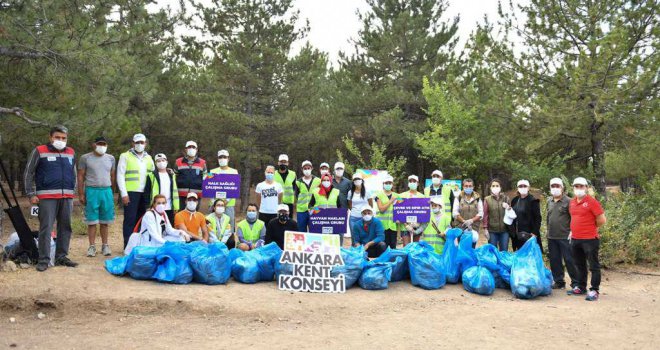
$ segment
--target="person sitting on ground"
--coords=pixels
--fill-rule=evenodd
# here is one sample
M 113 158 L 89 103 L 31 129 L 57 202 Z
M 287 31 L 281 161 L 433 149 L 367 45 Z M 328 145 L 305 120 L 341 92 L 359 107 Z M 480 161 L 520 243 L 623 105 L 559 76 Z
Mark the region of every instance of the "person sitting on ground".
M 210 243 L 222 242 L 226 244 L 229 249 L 234 248 L 236 244 L 231 225 L 231 217 L 224 212 L 226 212 L 227 200 L 222 198 L 215 200 L 212 207 L 213 211 L 205 217 L 208 227 Z
M 237 234 L 239 242 L 238 248 L 244 251 L 250 251 L 263 245 L 264 243 L 266 231 L 264 222 L 258 219 L 258 207 L 256 204 L 250 203 L 247 207 L 246 219 L 237 224 Z
M 284 237 L 286 231 L 297 231 L 298 227 L 296 221 L 291 219 L 289 215 L 289 206 L 285 204 L 280 204 L 278 207 L 278 217 L 269 221 L 266 227 L 265 243 L 268 244 L 274 242 L 282 249 L 284 249 Z
M 186 209 L 181 211 L 175 215 L 175 228 L 186 231 L 190 235 L 193 240 L 202 240 L 208 243 L 209 239 L 209 235 L 206 223 L 206 219 L 203 214 L 197 211 L 198 195 L 193 192 L 189 192 L 186 197 Z M 199 235 L 201 230 L 201 236 Z
M 384 241 L 385 238 L 383 225 L 379 219 L 374 217 L 372 208 L 365 204 L 360 210 L 362 217 L 361 219 L 354 223 L 351 229 L 352 235 L 351 233 L 352 245 L 355 247 L 363 246 L 369 257 L 374 258 L 378 257 L 388 248 Z
M 125 255 L 129 255 L 135 246 L 153 246 L 158 247 L 163 245 L 166 241 L 179 242 L 186 242 L 190 241 L 190 235 L 185 231 L 173 228 L 170 223 L 165 211 L 167 199 L 164 195 L 159 194 L 154 196 L 151 208 L 147 210 L 137 226 L 139 226 L 139 230 L 133 230 L 135 231 L 130 237 L 124 251 Z

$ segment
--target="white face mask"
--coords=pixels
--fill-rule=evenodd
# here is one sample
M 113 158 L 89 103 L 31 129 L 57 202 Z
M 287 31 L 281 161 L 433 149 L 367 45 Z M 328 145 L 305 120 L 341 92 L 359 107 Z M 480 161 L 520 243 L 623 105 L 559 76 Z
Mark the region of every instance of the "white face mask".
M 329 181 L 323 181 L 322 184 L 323 187 L 328 188 L 331 186 L 331 182 Z
M 363 215 L 363 221 L 368 222 L 372 220 L 373 216 L 374 215 Z
M 103 155 L 105 154 L 107 150 L 107 146 L 98 146 L 98 144 L 95 148 L 96 153 L 100 154 L 98 155 Z
M 147 146 L 144 144 L 135 144 L 134 146 L 134 150 L 139 153 L 143 152 L 145 150 L 145 146 Z
M 357 179 L 353 181 L 354 185 L 356 186 L 360 186 L 362 185 L 362 181 L 361 179 Z
M 219 215 L 223 214 L 225 211 L 225 207 L 221 206 L 215 208 L 215 213 Z
M 165 204 L 157 204 L 155 208 L 156 212 L 160 213 L 158 214 L 163 214 L 165 212 L 165 208 L 166 208 Z
M 501 188 L 499 187 L 491 187 L 491 191 L 494 195 L 498 195 L 501 191 Z
M 56 140 L 52 142 L 53 146 L 58 150 L 63 150 L 66 146 L 66 141 Z
M 158 169 L 163 170 L 164 168 L 165 170 L 168 164 L 167 161 L 157 161 L 156 165 Z
M 218 162 L 220 167 L 224 167 L 227 166 L 228 162 L 228 159 L 219 159 Z
M 561 188 L 551 188 L 550 191 L 552 195 L 556 197 L 561 195 L 562 191 Z
M 311 169 L 304 169 L 303 172 L 304 176 L 310 176 L 312 171 Z
M 336 176 L 341 177 L 344 175 L 344 170 L 342 169 L 339 169 L 335 170 L 335 172 Z
M 418 183 L 414 182 L 409 182 L 408 185 L 409 189 L 412 190 L 416 190 L 418 186 Z
M 186 208 L 187 210 L 192 212 L 196 211 L 197 206 L 197 202 L 195 201 L 187 201 L 186 204 Z
M 519 188 L 518 191 L 521 195 L 527 195 L 529 191 L 529 188 Z
M 433 179 L 432 177 L 432 184 L 438 186 L 436 185 L 440 185 L 441 181 L 441 179 L 439 178 L 434 177 Z
M 433 209 L 432 207 L 432 212 L 435 214 L 437 214 L 441 212 L 441 208 L 435 207 Z
M 586 194 L 586 190 L 584 189 L 575 189 L 574 187 L 574 194 L 578 197 L 584 197 Z
M 191 148 L 190 148 L 186 150 L 186 154 L 190 157 L 195 157 L 197 153 L 197 149 Z

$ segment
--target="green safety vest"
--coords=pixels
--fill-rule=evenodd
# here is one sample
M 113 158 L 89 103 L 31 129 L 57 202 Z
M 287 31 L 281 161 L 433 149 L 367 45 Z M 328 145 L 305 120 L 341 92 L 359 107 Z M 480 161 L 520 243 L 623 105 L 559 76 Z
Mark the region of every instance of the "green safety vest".
M 434 215 L 435 214 L 431 213 L 431 217 L 429 221 L 428 225 L 422 234 L 421 240 L 422 240 L 430 244 L 434 249 L 437 254 L 442 254 L 444 249 L 445 239 L 438 236 L 436 231 L 432 224 L 434 221 Z M 443 233 L 450 227 L 452 219 L 451 214 L 443 213 L 439 223 L 437 223 L 437 227 L 439 231 Z
M 451 190 L 448 186 L 442 185 L 441 188 L 441 196 L 442 194 L 444 212 L 449 213 L 451 213 L 451 208 L 452 204 L 450 201 Z M 431 197 L 430 195 L 430 191 L 432 186 L 424 188 L 424 195 L 427 197 Z
M 333 188 L 327 198 L 324 196 L 319 194 L 320 187 L 316 187 L 312 192 L 315 199 L 315 206 L 322 208 L 337 208 L 337 200 L 340 194 L 339 189 Z
M 230 217 L 226 214 L 222 214 L 222 221 L 224 226 L 218 231 L 216 226 L 218 221 L 215 213 L 211 213 L 205 217 L 208 223 L 209 234 L 215 235 L 217 241 L 221 242 L 223 236 L 226 231 L 231 229 Z
M 308 206 L 311 199 L 313 191 L 320 186 L 321 182 L 320 178 L 316 177 L 313 177 L 310 186 L 309 191 L 305 183 L 302 179 L 298 179 L 296 182 L 299 192 L 297 199 L 296 211 L 300 213 L 300 212 L 304 212 L 308 210 Z
M 237 170 L 233 168 L 229 168 L 226 170 L 224 170 L 219 167 L 213 169 L 208 172 L 211 174 L 238 174 Z M 230 198 L 232 199 L 227 199 L 226 206 L 227 207 L 234 207 L 236 204 L 236 199 L 234 198 Z M 214 201 L 211 201 L 211 206 L 213 202 Z
M 257 219 L 251 229 L 247 220 L 243 220 L 239 222 L 237 226 L 241 230 L 244 239 L 254 244 L 260 239 L 260 233 L 262 229 L 263 229 L 265 225 L 263 221 Z
M 282 203 L 287 204 L 293 204 L 294 202 L 295 194 L 294 196 L 293 184 L 296 180 L 296 175 L 294 171 L 288 170 L 287 176 L 283 181 L 278 171 L 278 176 L 274 176 L 274 180 L 278 183 L 283 186 L 283 192 Z
M 172 192 L 170 196 L 172 203 L 172 210 L 177 211 L 180 209 L 180 204 L 177 184 L 176 181 L 176 175 L 172 175 L 171 182 L 172 180 Z M 160 187 L 159 183 L 156 178 L 156 173 L 150 172 L 148 176 L 151 183 L 151 190 L 149 202 L 151 205 L 153 199 L 156 195 L 160 194 Z
M 377 210 L 376 217 L 379 218 L 382 223 L 385 230 L 397 230 L 396 224 L 393 220 L 393 204 L 391 204 L 386 210 L 385 212 L 380 212 L 380 210 Z M 382 203 L 388 202 L 390 200 L 383 190 L 377 193 L 378 201 Z M 391 195 L 396 198 L 399 194 L 392 192 Z
M 134 192 L 138 190 L 140 184 L 144 184 L 146 181 L 146 174 L 144 178 L 140 177 L 139 168 L 139 164 L 140 160 L 132 152 L 128 151 L 122 154 L 126 159 L 125 184 L 127 192 Z M 154 162 L 150 155 L 145 153 L 145 155 L 142 160 L 143 161 L 147 162 L 146 170 L 147 174 L 155 169 Z

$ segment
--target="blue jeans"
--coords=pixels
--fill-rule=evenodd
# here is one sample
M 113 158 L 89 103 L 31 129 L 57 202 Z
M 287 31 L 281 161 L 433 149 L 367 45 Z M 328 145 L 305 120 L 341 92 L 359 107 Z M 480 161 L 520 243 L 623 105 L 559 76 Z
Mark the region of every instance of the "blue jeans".
M 489 243 L 493 245 L 501 251 L 506 251 L 508 250 L 509 240 L 509 236 L 508 232 L 489 232 L 490 236 L 489 241 Z
M 301 232 L 308 232 L 309 213 L 308 211 L 304 211 L 302 212 L 298 212 L 297 215 L 297 219 L 298 231 Z

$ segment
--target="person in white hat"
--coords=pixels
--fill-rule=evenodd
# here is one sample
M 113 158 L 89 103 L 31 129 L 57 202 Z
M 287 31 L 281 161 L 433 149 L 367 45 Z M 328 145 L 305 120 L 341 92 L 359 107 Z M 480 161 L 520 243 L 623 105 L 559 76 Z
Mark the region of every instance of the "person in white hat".
M 145 150 L 147 143 L 147 138 L 140 133 L 133 136 L 131 149 L 121 154 L 117 166 L 117 185 L 124 208 L 123 230 L 124 246 L 125 248 L 136 224 L 139 218 L 143 216 L 146 210 L 144 203 L 148 200 L 144 191 L 148 173 L 154 171 L 155 167 L 153 159 Z
M 424 231 L 421 240 L 430 244 L 438 254 L 442 254 L 444 250 L 444 246 L 446 238 L 446 231 L 451 227 L 452 215 L 444 210 L 444 201 L 441 196 L 437 196 L 430 199 L 431 213 L 429 222 Z
M 145 205 L 147 206 L 152 202 L 154 197 L 159 194 L 164 195 L 167 201 L 166 204 L 165 212 L 170 222 L 174 223 L 174 215 L 180 210 L 180 203 L 177 184 L 176 181 L 176 175 L 167 171 L 168 161 L 166 155 L 161 153 L 155 155 L 156 170 L 149 173 L 145 187 L 145 198 L 149 198 Z
M 587 193 L 589 186 L 587 180 L 582 177 L 576 177 L 573 182 L 573 190 L 575 197 L 570 201 L 569 210 L 571 217 L 571 234 L 569 235 L 572 254 L 576 270 L 576 282 L 577 286 L 567 293 L 571 295 L 582 295 L 587 293 L 586 300 L 591 301 L 595 301 L 599 299 L 599 289 L 601 280 L 601 276 L 599 258 L 600 237 L 597 229 L 606 223 L 605 213 L 599 201 L 591 196 Z M 586 291 L 588 271 L 591 271 L 591 278 L 589 292 Z
M 536 241 L 539 245 L 541 252 L 544 252 L 540 235 L 541 221 L 540 200 L 529 194 L 530 185 L 529 181 L 524 179 L 517 182 L 517 187 L 518 195 L 513 198 L 511 202 L 511 206 L 515 212 L 516 216 L 510 228 L 512 247 L 515 252 L 522 247 L 526 240 L 532 236 L 536 237 Z
M 202 185 L 203 179 L 207 172 L 208 171 L 206 161 L 198 155 L 198 147 L 196 141 L 187 141 L 185 145 L 184 156 L 177 158 L 175 163 L 177 176 L 176 178 L 180 201 L 180 207 L 184 207 L 187 193 L 192 192 L 197 194 L 201 203 L 202 195 Z
M 295 171 L 289 169 L 289 157 L 285 154 L 280 154 L 278 158 L 278 168 L 274 180 L 283 187 L 282 203 L 287 205 L 289 209 L 288 213 L 292 219 L 295 212 L 294 204 L 296 199 L 295 194 L 297 190 L 296 177 Z
M 189 192 L 186 196 L 186 205 L 185 210 L 180 211 L 175 215 L 174 226 L 175 228 L 186 231 L 190 235 L 193 240 L 202 240 L 209 243 L 209 234 L 205 216 L 197 210 L 199 199 L 198 195 L 194 192 Z
M 272 219 L 277 217 L 277 206 L 282 203 L 283 189 L 279 182 L 275 182 L 275 167 L 271 165 L 268 165 L 265 170 L 264 174 L 266 179 L 258 184 L 257 185 L 255 191 L 257 194 L 257 205 L 259 208 L 259 219 L 266 224 Z
M 453 204 L 454 200 L 454 193 L 452 189 L 452 185 L 448 183 L 444 185 L 442 183 L 443 177 L 443 173 L 439 170 L 435 169 L 432 173 L 431 181 L 432 179 L 432 184 L 424 189 L 424 195 L 431 198 L 438 196 L 443 198 L 443 210 L 448 213 L 452 213 Z
M 351 189 L 352 183 L 348 178 L 344 177 L 345 167 L 344 162 L 336 162 L 334 165 L 334 176 L 332 182 L 332 186 L 339 191 L 339 196 L 340 208 L 348 208 L 348 193 Z
M 360 172 L 356 172 L 353 176 L 353 182 L 351 188 L 348 193 L 347 197 L 348 201 L 348 208 L 350 209 L 349 224 L 351 225 L 361 219 L 362 217 L 360 210 L 364 205 L 369 205 L 367 206 L 373 207 L 373 202 L 372 197 L 364 185 L 363 177 Z
M 238 174 L 238 171 L 236 169 L 229 167 L 229 152 L 224 149 L 217 151 L 217 154 L 219 167 L 210 170 L 208 174 Z M 231 225 L 232 228 L 236 227 L 235 222 L 235 214 L 236 198 L 228 198 L 226 205 L 225 214 L 229 216 Z
M 319 167 L 319 172 L 320 176 L 327 174 L 330 174 L 330 167 L 328 163 L 326 162 L 322 162 Z
M 489 186 L 491 195 L 486 196 L 483 202 L 483 215 L 482 224 L 484 235 L 490 244 L 494 245 L 501 251 L 507 251 L 509 244 L 509 233 L 504 219 L 507 210 L 511 210 L 510 205 L 511 201 L 507 195 L 502 192 L 502 182 L 498 179 L 492 179 Z
M 553 277 L 552 289 L 566 289 L 564 266 L 571 280 L 571 288 L 576 286 L 576 277 L 575 268 L 570 248 L 569 240 L 571 217 L 569 211 L 570 199 L 564 192 L 564 188 L 563 181 L 559 178 L 554 178 L 550 180 L 550 188 L 551 196 L 547 198 L 546 216 L 547 224 L 547 233 L 548 255 L 550 263 L 550 267 Z
M 465 178 L 462 183 L 463 189 L 455 200 L 454 202 L 452 216 L 454 217 L 456 226 L 472 232 L 473 242 L 472 246 L 476 247 L 481 220 L 484 214 L 483 209 L 483 203 L 478 192 L 475 191 L 474 186 L 474 181 L 470 178 Z
M 368 257 L 373 258 L 379 257 L 387 248 L 386 244 L 384 242 L 384 229 L 380 220 L 373 215 L 373 210 L 369 205 L 364 205 L 360 210 L 362 218 L 351 226 L 351 242 L 353 247 L 363 246 L 365 251 L 368 253 Z
M 397 222 L 397 231 L 400 235 L 402 239 L 404 247 L 412 241 L 418 242 L 425 228 L 427 223 L 407 222 Z M 399 194 L 399 198 L 424 198 L 424 195 L 418 191 L 419 179 L 417 175 L 410 175 L 408 178 L 408 190 Z
M 278 216 L 266 224 L 265 245 L 274 242 L 282 249 L 284 249 L 284 237 L 286 231 L 297 231 L 298 226 L 295 220 L 291 220 L 288 212 L 289 208 L 286 204 L 278 204 Z
M 396 249 L 397 241 L 397 225 L 393 220 L 393 206 L 398 197 L 397 193 L 393 192 L 393 177 L 387 174 L 383 179 L 383 187 L 382 191 L 376 192 L 375 199 L 377 207 L 376 217 L 380 219 L 385 231 L 385 244 L 392 249 Z
M 313 191 L 320 186 L 321 182 L 320 178 L 316 177 L 312 173 L 313 166 L 310 160 L 305 160 L 302 164 L 302 170 L 303 176 L 298 179 L 295 187 L 297 223 L 298 224 L 297 231 L 302 232 L 308 232 L 309 212 L 308 213 L 309 204 L 313 195 Z

